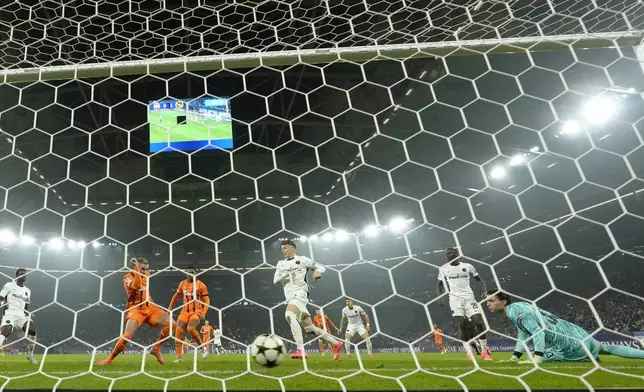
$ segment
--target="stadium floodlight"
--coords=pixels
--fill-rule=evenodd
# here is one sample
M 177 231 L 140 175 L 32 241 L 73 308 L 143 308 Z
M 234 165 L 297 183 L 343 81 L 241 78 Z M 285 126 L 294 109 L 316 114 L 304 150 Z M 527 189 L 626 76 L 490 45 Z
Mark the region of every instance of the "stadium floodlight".
M 86 246 L 86 242 L 82 240 L 78 241 L 77 240 L 76 246 L 80 249 L 84 248 Z
M 318 237 L 315 235 L 313 235 L 309 237 L 309 241 L 314 242 L 318 240 Z
M 98 248 L 102 245 L 99 242 L 95 241 L 92 243 L 92 247 L 94 248 Z
M 500 179 L 504 178 L 507 172 L 504 166 L 495 166 L 490 172 L 489 174 L 491 178 L 496 179 Z
M 65 246 L 65 242 L 60 238 L 53 238 L 48 242 L 48 246 L 53 249 L 56 250 L 62 250 Z
M 348 238 L 348 234 L 346 231 L 342 230 L 338 230 L 335 234 L 335 237 L 337 241 L 343 241 L 347 239 Z
M 327 232 L 322 237 L 322 238 L 325 242 L 329 242 L 332 241 L 333 237 L 333 235 L 331 233 Z
M 15 242 L 16 238 L 15 234 L 11 231 L 8 229 L 2 229 L 4 230 L 0 230 L 0 243 L 3 244 L 9 244 Z
M 523 164 L 526 160 L 526 158 L 524 154 L 517 154 L 510 159 L 509 164 L 512 166 L 517 166 Z
M 67 247 L 70 249 L 76 249 L 77 245 L 76 241 L 72 240 L 69 240 L 67 243 Z
M 22 245 L 31 245 L 35 244 L 35 238 L 27 235 L 25 235 L 20 237 L 19 242 Z
M 604 123 L 614 116 L 617 111 L 617 105 L 614 99 L 606 96 L 599 96 L 588 101 L 584 107 L 583 112 L 584 116 L 590 124 Z
M 387 226 L 390 231 L 399 233 L 403 231 L 407 227 L 409 222 L 405 219 L 401 217 L 394 217 Z
M 580 129 L 580 126 L 578 122 L 574 120 L 570 120 L 563 123 L 561 133 L 563 134 L 572 135 L 578 133 Z
M 540 148 L 537 146 L 535 146 L 531 148 L 530 151 L 532 153 L 536 153 L 540 151 Z
M 368 225 L 364 230 L 364 234 L 368 237 L 374 237 L 378 235 L 380 231 L 380 229 L 375 225 Z
M 299 241 L 304 242 L 308 241 L 307 240 L 307 237 L 305 236 L 301 236 L 300 238 L 299 236 Z

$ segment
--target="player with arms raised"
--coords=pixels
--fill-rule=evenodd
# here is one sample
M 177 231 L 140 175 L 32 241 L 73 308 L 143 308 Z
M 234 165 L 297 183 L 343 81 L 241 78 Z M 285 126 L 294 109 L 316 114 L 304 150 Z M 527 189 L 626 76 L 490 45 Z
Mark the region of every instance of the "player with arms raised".
M 36 343 L 36 331 L 35 326 L 29 315 L 28 309 L 31 299 L 31 290 L 25 286 L 27 271 L 19 268 L 16 272 L 16 277 L 14 281 L 6 283 L 0 291 L 0 312 L 3 313 L 1 322 L 0 333 L 0 348 L 3 347 L 5 339 L 10 336 L 14 329 L 17 329 L 27 333 L 28 348 L 27 349 L 27 360 L 32 364 L 39 364 L 34 355 Z
M 343 308 L 340 326 L 340 330 L 343 330 L 346 319 L 348 321 L 345 333 L 346 345 L 345 343 L 347 357 L 350 357 L 350 344 L 354 334 L 358 334 L 363 341 L 364 339 L 367 348 L 368 354 L 373 359 L 372 344 L 369 338 L 370 324 L 369 316 L 362 307 L 355 305 L 351 299 L 346 299 L 345 304 L 347 305 Z
M 180 282 L 176 292 L 171 300 L 168 308 L 172 310 L 178 299 L 183 297 L 183 303 L 179 317 L 177 321 L 175 348 L 178 356 L 174 362 L 183 362 L 182 356 L 183 352 L 181 343 L 186 329 L 189 333 L 193 341 L 198 347 L 202 347 L 202 355 L 204 359 L 208 357 L 208 350 L 204 346 L 199 333 L 196 328 L 199 323 L 204 320 L 210 304 L 209 294 L 206 285 L 201 281 L 196 279 L 197 269 L 193 267 L 189 267 L 185 269 L 186 279 Z
M 290 356 L 294 358 L 301 358 L 305 356 L 302 328 L 307 332 L 315 335 L 333 346 L 334 360 L 339 359 L 343 344 L 321 329 L 313 325 L 307 306 L 309 299 L 309 286 L 307 280 L 308 271 L 314 271 L 313 276 L 315 280 L 319 279 L 326 270 L 324 266 L 316 263 L 307 257 L 296 255 L 296 243 L 287 239 L 281 243 L 282 253 L 285 258 L 277 263 L 273 284 L 282 284 L 286 300 L 287 306 L 285 317 L 290 327 L 294 340 L 298 346 L 296 352 Z
M 468 318 L 475 325 L 481 347 L 481 357 L 485 360 L 491 360 L 489 352 L 487 348 L 486 333 L 486 327 L 483 318 L 480 306 L 476 300 L 470 284 L 470 278 L 474 278 L 481 286 L 482 292 L 484 296 L 487 291 L 485 283 L 480 277 L 474 267 L 468 263 L 459 262 L 459 254 L 457 250 L 453 248 L 448 248 L 445 252 L 448 263 L 440 267 L 438 276 L 437 295 L 439 298 L 446 290 L 449 294 L 449 305 L 458 327 L 459 339 L 463 341 L 464 346 L 469 359 L 472 359 L 472 354 L 467 332 L 466 325 Z M 445 306 L 441 297 L 439 304 Z
M 135 333 L 141 325 L 146 324 L 156 328 L 160 327 L 163 329 L 159 335 L 158 339 L 151 352 L 160 364 L 164 364 L 164 360 L 161 352 L 162 343 L 169 337 L 172 320 L 168 312 L 156 305 L 149 293 L 149 263 L 147 259 L 141 257 L 131 259 L 131 264 L 134 271 L 126 274 L 123 279 L 123 283 L 127 296 L 126 313 L 127 311 L 125 330 L 122 336 L 116 344 L 111 354 L 106 359 L 95 363 L 99 366 L 103 366 L 110 365 L 116 357 L 124 351 L 126 346 L 132 339 Z
M 336 330 L 336 334 L 339 333 L 339 330 L 326 314 L 323 314 L 321 310 L 317 308 L 316 315 L 313 320 L 313 324 L 317 327 L 324 330 L 327 334 L 331 335 L 331 327 Z M 320 354 L 325 355 L 324 341 L 322 339 L 318 339 Z M 333 347 L 329 343 L 329 348 L 332 353 L 333 351 Z
M 582 328 L 558 317 L 527 302 L 513 302 L 510 296 L 500 291 L 490 290 L 488 294 L 487 305 L 492 312 L 504 313 L 517 328 L 518 332 L 517 343 L 510 361 L 518 361 L 525 351 L 525 341 L 532 339 L 534 344 L 534 352 L 532 356 L 534 363 L 538 364 L 544 361 L 587 361 L 591 358 L 598 359 L 598 354 L 607 354 L 627 358 L 644 359 L 644 351 L 629 346 L 613 345 L 606 345 L 596 340 Z

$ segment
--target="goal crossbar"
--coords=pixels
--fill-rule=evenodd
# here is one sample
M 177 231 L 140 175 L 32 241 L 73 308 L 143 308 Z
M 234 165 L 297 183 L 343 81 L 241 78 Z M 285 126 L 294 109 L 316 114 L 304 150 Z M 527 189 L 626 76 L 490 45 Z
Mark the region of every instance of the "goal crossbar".
M 644 36 L 644 31 L 629 31 L 590 35 L 582 34 L 453 41 L 409 44 L 378 45 L 340 48 L 312 49 L 185 57 L 107 62 L 100 63 L 6 69 L 0 70 L 0 83 L 18 83 L 53 80 L 65 80 L 117 76 L 155 74 L 198 71 L 213 71 L 223 69 L 250 68 L 261 66 L 281 66 L 301 63 L 308 64 L 324 64 L 340 61 L 362 62 L 380 59 L 400 59 L 426 57 L 441 57 L 449 55 L 460 55 L 514 53 L 526 50 L 535 51 L 546 51 L 561 50 L 563 45 L 573 45 L 577 49 L 589 49 L 634 46 L 640 45 Z

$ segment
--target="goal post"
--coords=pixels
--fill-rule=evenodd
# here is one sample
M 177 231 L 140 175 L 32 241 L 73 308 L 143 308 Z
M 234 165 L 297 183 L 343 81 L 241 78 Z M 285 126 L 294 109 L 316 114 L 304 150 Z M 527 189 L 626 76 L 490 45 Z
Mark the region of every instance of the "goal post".
M 38 81 L 95 78 L 196 71 L 212 71 L 221 69 L 252 68 L 262 66 L 286 66 L 299 63 L 308 64 L 327 64 L 339 61 L 362 62 L 381 59 L 431 58 L 449 56 L 513 53 L 526 50 L 535 52 L 544 51 L 561 50 L 563 45 L 570 45 L 578 50 L 633 46 L 639 45 L 644 37 L 644 32 L 625 31 L 586 35 L 582 34 L 492 39 L 466 40 L 426 43 L 364 46 L 340 48 L 289 50 L 270 52 L 168 58 L 162 59 L 119 61 L 100 63 L 24 68 L 13 68 L 0 70 L 3 83 L 21 83 Z

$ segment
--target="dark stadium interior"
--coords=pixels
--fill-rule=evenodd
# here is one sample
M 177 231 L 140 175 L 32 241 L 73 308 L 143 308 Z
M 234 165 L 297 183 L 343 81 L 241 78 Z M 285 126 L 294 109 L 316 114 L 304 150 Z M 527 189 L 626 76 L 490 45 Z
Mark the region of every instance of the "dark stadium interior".
M 567 317 L 592 330 L 602 327 L 625 333 L 644 330 L 644 264 L 641 237 L 644 227 L 644 149 L 642 142 L 644 75 L 632 47 L 591 49 L 562 45 L 562 50 L 451 56 L 434 60 L 427 57 L 264 67 L 0 85 L 0 229 L 36 240 L 34 244 L 11 243 L 0 246 L 1 284 L 19 267 L 28 268 L 36 323 L 48 325 L 39 332 L 39 343 L 62 352 L 71 344 L 101 346 L 119 336 L 125 299 L 121 279 L 130 256 L 147 256 L 155 272 L 150 289 L 156 301 L 166 307 L 181 277 L 177 269 L 197 265 L 210 289 L 213 309 L 207 318 L 223 328 L 224 337 L 243 343 L 268 330 L 290 336 L 283 314 L 281 287 L 271 284 L 282 237 L 298 240 L 298 251 L 331 268 L 312 290 L 313 302 L 337 320 L 346 296 L 363 304 L 376 322 L 377 339 L 411 342 L 426 336 L 434 322 L 445 326 L 447 334 L 456 335 L 447 310 L 438 306 L 435 293 L 437 267 L 444 263 L 443 249 L 457 245 L 466 259 L 475 265 L 490 287 L 499 287 Z M 453 40 L 453 31 L 465 23 L 460 39 L 523 36 L 538 27 L 543 34 L 635 30 L 643 12 L 612 2 L 601 12 L 588 12 L 586 2 L 560 2 L 556 14 L 537 6 L 517 7 L 511 19 L 498 2 L 469 22 L 460 2 L 409 1 L 399 8 L 396 1 L 376 2 L 364 11 L 365 1 L 346 1 L 329 11 L 300 0 L 289 7 L 292 17 L 283 21 L 281 2 L 204 3 L 214 8 L 196 7 L 196 0 L 163 12 L 154 1 L 131 2 L 141 8 L 128 16 L 125 1 L 100 2 L 96 15 L 75 3 L 33 2 L 0 6 L 1 69 L 119 60 L 283 50 Z M 231 97 L 235 149 L 148 154 L 147 104 L 154 99 L 209 96 Z M 579 109 L 594 96 L 611 97 L 620 107 L 611 119 L 572 135 L 561 131 L 565 124 L 587 115 Z M 489 316 L 491 329 L 508 334 L 506 322 Z M 141 341 L 151 344 L 154 331 L 143 332 Z M 149 17 L 149 30 L 139 32 L 142 17 Z M 393 231 L 391 222 L 403 219 L 402 228 Z M 500 164 L 504 175 L 492 174 Z

